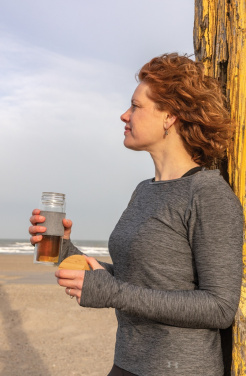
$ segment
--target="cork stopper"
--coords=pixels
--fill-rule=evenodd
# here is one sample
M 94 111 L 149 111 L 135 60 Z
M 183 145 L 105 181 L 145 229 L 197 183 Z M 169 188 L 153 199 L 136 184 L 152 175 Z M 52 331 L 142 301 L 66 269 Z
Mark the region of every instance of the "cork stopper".
M 88 264 L 84 255 L 72 255 L 63 260 L 59 266 L 59 269 L 80 270 L 91 270 L 89 264 Z

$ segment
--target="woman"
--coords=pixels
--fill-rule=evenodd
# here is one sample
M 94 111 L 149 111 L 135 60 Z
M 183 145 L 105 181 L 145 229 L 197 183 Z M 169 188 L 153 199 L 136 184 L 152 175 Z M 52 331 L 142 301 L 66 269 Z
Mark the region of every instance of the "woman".
M 243 229 L 243 217 L 241 205 L 229 186 L 223 179 L 218 170 L 207 170 L 215 160 L 223 159 L 232 134 L 232 125 L 227 111 L 224 106 L 221 90 L 215 80 L 205 76 L 202 64 L 176 54 L 165 54 L 152 60 L 143 66 L 138 75 L 140 82 L 133 95 L 130 108 L 120 117 L 125 124 L 125 147 L 135 150 L 149 151 L 155 166 L 155 177 L 142 182 L 136 188 L 127 207 L 109 238 L 109 251 L 114 264 L 98 263 L 94 258 L 87 258 L 94 271 L 57 271 L 58 283 L 66 288 L 66 293 L 76 297 L 80 306 L 98 308 L 115 307 L 118 321 L 114 365 L 109 375 L 168 376 L 220 376 L 224 374 L 221 348 L 220 329 L 231 325 L 239 303 L 241 281 Z M 64 220 L 65 233 L 64 238 L 63 257 L 80 252 L 70 242 L 71 221 Z M 32 245 L 42 239 L 34 234 L 45 229 L 34 224 L 43 221 L 37 209 L 33 211 L 30 230 Z

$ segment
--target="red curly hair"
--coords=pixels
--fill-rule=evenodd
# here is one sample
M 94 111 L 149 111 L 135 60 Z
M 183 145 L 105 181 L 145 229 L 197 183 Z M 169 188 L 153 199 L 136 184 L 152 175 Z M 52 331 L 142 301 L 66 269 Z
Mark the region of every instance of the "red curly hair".
M 179 129 L 179 133 L 186 149 L 196 163 L 202 166 L 210 167 L 215 160 L 223 160 L 226 155 L 226 151 L 229 146 L 235 126 L 230 118 L 230 114 L 225 105 L 225 99 L 220 85 L 217 80 L 205 75 L 204 68 L 202 63 L 191 60 L 187 55 L 181 56 L 176 53 L 162 55 L 153 59 L 142 67 L 137 75 L 138 80 L 147 84 L 150 89 L 148 97 L 155 102 L 158 109 L 168 111 L 178 118 Z

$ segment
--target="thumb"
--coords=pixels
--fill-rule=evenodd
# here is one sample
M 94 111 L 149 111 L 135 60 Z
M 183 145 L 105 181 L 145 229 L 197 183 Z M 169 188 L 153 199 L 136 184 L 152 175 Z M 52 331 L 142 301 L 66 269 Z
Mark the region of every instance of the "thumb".
M 70 237 L 72 225 L 73 224 L 71 220 L 67 219 L 63 219 L 64 233 L 64 234 L 63 238 L 66 239 L 70 239 Z
M 86 256 L 86 260 L 90 266 L 92 270 L 103 269 L 105 270 L 98 262 L 94 257 L 90 257 Z

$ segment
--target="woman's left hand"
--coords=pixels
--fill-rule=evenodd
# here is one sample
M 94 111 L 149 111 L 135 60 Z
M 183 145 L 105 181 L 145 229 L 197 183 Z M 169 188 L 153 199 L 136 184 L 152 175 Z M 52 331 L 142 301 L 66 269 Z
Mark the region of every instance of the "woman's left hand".
M 57 278 L 57 283 L 61 286 L 66 287 L 65 292 L 65 293 L 71 297 L 71 298 L 75 296 L 77 300 L 78 304 L 80 304 L 81 297 L 83 285 L 84 280 L 85 272 L 84 270 L 73 270 L 61 269 L 56 271 L 55 275 Z M 87 261 L 90 266 L 92 270 L 103 269 L 104 269 L 97 261 L 95 258 L 85 256 Z

